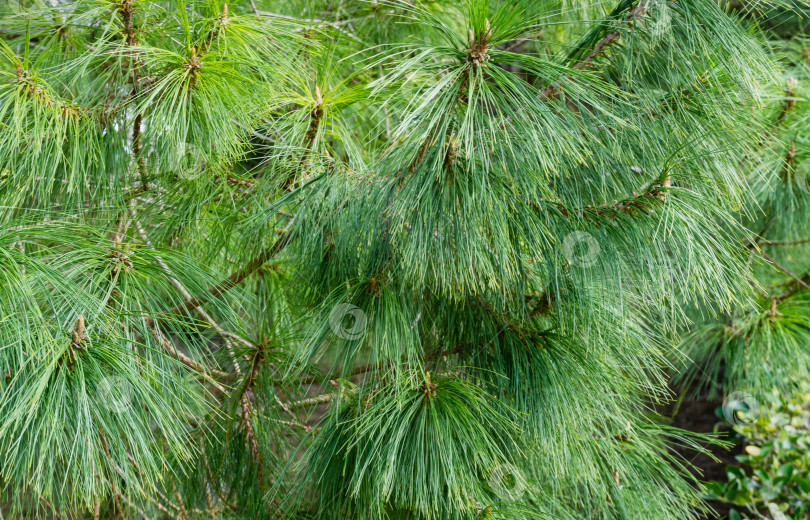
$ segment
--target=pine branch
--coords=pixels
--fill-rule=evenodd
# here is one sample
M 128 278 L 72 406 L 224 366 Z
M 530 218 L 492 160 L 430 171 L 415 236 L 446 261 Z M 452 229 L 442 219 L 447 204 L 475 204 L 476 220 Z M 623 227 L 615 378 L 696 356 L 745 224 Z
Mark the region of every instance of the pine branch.
M 154 321 L 146 317 L 144 317 L 144 325 L 153 337 L 168 355 L 175 358 L 183 364 L 194 370 L 221 392 L 227 393 L 224 387 L 211 376 L 215 376 L 226 380 L 232 378 L 232 375 L 203 365 L 195 361 L 177 349 L 165 336 Z
M 310 112 L 310 121 L 307 132 L 304 137 L 303 146 L 304 150 L 300 162 L 301 168 L 305 168 L 309 163 L 315 145 L 318 132 L 324 115 L 324 105 L 320 87 L 315 84 L 314 91 L 314 106 Z M 292 191 L 295 178 L 295 170 L 284 180 L 282 186 L 283 190 Z
M 345 25 L 357 20 L 329 21 L 316 18 L 312 18 L 307 20 L 300 19 L 292 16 L 262 11 L 257 10 L 255 5 L 251 0 L 251 6 L 255 15 L 271 18 L 306 24 L 313 28 L 324 27 L 330 27 L 335 29 L 356 42 L 364 43 L 357 35 L 346 30 Z M 303 29 L 295 29 L 299 31 Z
M 57 97 L 49 92 L 48 85 L 32 75 L 29 71 L 23 68 L 22 63 L 17 60 L 15 55 L 15 81 L 20 91 L 36 102 L 41 106 L 60 114 L 63 119 L 78 119 L 85 118 L 94 113 L 102 115 L 99 119 L 112 117 L 115 111 L 107 107 L 101 107 L 101 110 L 85 107 L 73 102 L 66 101 Z
M 764 241 L 765 245 L 782 246 L 789 246 L 810 243 L 810 238 L 803 238 L 805 239 L 787 240 L 768 240 Z
M 51 512 L 57 520 L 63 520 L 62 516 L 59 512 L 44 496 L 40 496 L 39 499 L 42 504 L 49 508 Z
M 242 409 L 242 421 L 245 428 L 246 438 L 250 450 L 252 462 L 256 466 L 257 474 L 257 480 L 262 483 L 263 475 L 263 465 L 260 456 L 260 451 L 258 442 L 252 420 L 252 406 L 247 392 L 252 387 L 259 364 L 263 358 L 263 351 L 257 350 L 254 355 L 254 359 L 245 381 L 241 387 L 240 401 Z M 239 373 L 239 368 L 234 359 L 235 368 Z
M 130 500 L 125 494 L 120 497 L 126 502 L 128 506 L 138 512 L 142 520 L 150 520 L 150 519 L 143 510 Z M 94 513 L 94 520 L 98 519 L 97 515 L 99 511 L 95 510 Z
M 795 91 L 798 86 L 798 82 L 795 77 L 791 76 L 786 82 L 785 93 L 785 98 L 783 102 L 782 107 L 776 119 L 773 124 L 773 128 L 778 128 L 782 126 L 787 115 L 794 109 L 796 102 Z
M 0 83 L 0 205 L 27 223 L 60 220 L 21 238 L 0 224 L 0 307 L 12 310 L 0 319 L 0 360 L 11 371 L 0 407 L 0 453 L 20 462 L 5 472 L 10 486 L 48 497 L 61 512 L 76 503 L 117 517 L 151 514 L 179 520 L 282 513 L 292 517 L 374 520 L 384 515 L 445 518 L 496 516 L 557 517 L 573 512 L 604 520 L 695 516 L 701 497 L 678 472 L 689 466 L 668 458 L 666 434 L 641 408 L 648 397 L 664 390 L 669 343 L 658 341 L 684 323 L 699 295 L 733 315 L 744 281 L 736 212 L 747 194 L 740 175 L 739 139 L 760 136 L 759 86 L 774 72 L 763 46 L 710 0 L 678 0 L 656 7 L 648 0 L 621 0 L 605 19 L 589 20 L 602 6 L 583 4 L 549 14 L 536 2 L 450 2 L 372 1 L 369 5 L 312 3 L 304 20 L 258 11 L 263 4 L 203 6 L 115 0 L 110 5 L 78 4 L 70 22 L 50 23 L 50 13 L 21 32 L 18 19 L 0 22 L 5 84 Z M 576 223 L 611 224 L 600 229 L 601 270 L 559 265 L 559 242 Z M 517 501 L 494 496 L 480 469 L 510 462 L 532 474 L 557 474 L 553 489 L 531 482 Z M 104 424 L 113 458 L 120 449 L 135 471 L 123 471 L 91 435 L 95 449 L 61 453 L 84 428 L 37 434 L 60 411 L 64 422 Z M 309 320 L 334 298 L 364 312 L 372 329 L 354 342 L 324 320 Z M 173 160 L 179 142 L 197 149 L 206 161 L 203 177 L 150 171 L 148 157 Z M 104 377 L 119 374 L 137 390 L 138 405 L 114 412 L 102 406 Z M 665 38 L 635 37 L 649 8 L 677 9 Z M 575 48 L 562 59 L 520 51 L 525 35 L 553 32 L 550 48 Z M 607 252 L 663 259 L 690 271 L 667 277 Z M 52 337 L 75 358 L 72 372 L 24 360 L 50 357 Z M 792 126 L 801 94 L 789 84 L 775 127 Z M 409 324 L 414 298 L 429 293 L 434 324 Z M 785 292 L 803 292 L 810 280 L 763 255 L 789 277 Z M 791 176 L 807 139 L 797 134 L 784 161 Z M 120 257 L 107 253 L 116 236 L 145 244 Z M 358 382 L 346 400 L 329 386 L 332 374 Z M 299 362 L 290 378 L 276 375 L 275 359 Z M 252 310 L 247 331 L 237 327 L 240 301 Z M 257 274 L 283 256 L 291 272 Z M 255 250 L 236 232 L 254 225 Z M 120 331 L 141 343 L 122 351 Z M 775 246 L 807 243 L 810 239 L 765 241 Z M 25 50 L 16 73 L 10 48 Z M 228 368 L 209 359 L 218 346 Z M 99 452 L 103 463 L 110 480 L 95 471 Z M 608 461 L 603 472 L 586 471 L 596 461 Z M 777 310 L 803 318 L 796 304 Z M 771 320 L 775 336 L 788 320 Z M 227 292 L 249 282 L 237 299 Z M 551 109 L 567 97 L 570 110 Z M 209 391 L 227 411 L 214 410 Z
M 188 514 L 186 510 L 185 504 L 174 482 L 172 482 L 172 488 L 176 498 L 179 505 L 179 511 L 178 518 L 182 520 L 189 520 Z
M 775 135 L 778 130 L 783 126 L 789 112 L 793 110 L 795 106 L 794 91 L 798 85 L 797 81 L 793 76 L 787 80 L 785 91 L 785 98 L 780 111 L 772 126 L 770 136 Z M 778 215 L 774 210 L 768 216 L 756 236 L 757 238 L 749 243 L 748 248 L 751 250 L 746 264 L 746 268 L 750 266 L 753 260 L 753 255 L 756 250 L 761 250 L 761 245 L 767 241 L 765 237 L 767 232 L 775 222 Z M 780 176 L 781 180 L 788 180 L 795 161 L 795 142 L 791 141 L 785 156 Z M 765 139 L 759 142 L 758 150 L 762 150 L 769 139 Z M 782 211 L 787 210 L 789 203 L 786 203 Z
M 281 401 L 274 391 L 273 396 L 276 403 L 281 407 L 284 412 L 292 418 L 291 424 L 309 431 L 310 428 L 302 423 L 300 421 L 298 417 L 287 404 Z
M 810 286 L 803 281 L 796 275 L 786 268 L 780 264 L 766 253 L 764 251 L 760 251 L 760 254 L 768 261 L 778 269 L 787 275 L 794 280 L 794 282 L 800 285 L 806 289 L 810 290 Z
M 115 509 L 119 516 L 120 520 L 127 520 L 121 504 L 121 499 L 118 487 L 114 481 L 114 477 L 110 477 L 110 482 L 113 493 Z M 108 460 L 112 460 L 112 459 L 106 436 L 102 430 L 100 436 L 101 443 Z
M 334 397 L 334 394 L 329 393 L 325 394 L 322 394 L 314 397 L 302 399 L 295 401 L 284 403 L 285 406 L 290 409 L 315 406 L 331 402 Z
M 213 299 L 217 298 L 238 285 L 265 264 L 288 245 L 289 241 L 289 232 L 295 219 L 293 219 L 281 230 L 279 230 L 279 238 L 268 248 L 264 250 L 251 260 L 247 262 L 244 267 L 236 271 L 224 280 L 218 284 L 209 288 L 207 295 L 193 298 L 169 310 L 169 314 L 175 314 L 186 313 L 205 304 Z
M 597 206 L 584 206 L 580 208 L 570 209 L 560 205 L 553 206 L 566 218 L 573 215 L 579 215 L 594 214 L 598 216 L 609 215 L 616 212 L 628 214 L 633 214 L 637 211 L 643 211 L 649 207 L 654 201 L 663 201 L 671 184 L 670 177 L 667 175 L 662 183 L 652 185 L 648 188 L 640 195 L 638 195 L 631 199 L 627 199 L 620 201 L 614 201 L 610 204 Z
M 210 465 L 207 458 L 205 447 L 205 438 L 203 437 L 200 443 L 200 451 L 208 482 L 212 483 L 215 482 Z M 233 511 L 238 511 L 237 505 L 229 502 L 221 493 L 218 488 L 214 488 L 220 501 Z
M 134 119 L 132 131 L 132 150 L 141 178 L 141 185 L 144 190 L 149 190 L 149 185 L 145 162 L 141 153 L 141 130 L 143 114 L 139 112 Z M 126 39 L 126 47 L 133 48 L 138 45 L 136 30 L 133 20 L 134 14 L 134 0 L 121 0 L 118 9 L 124 24 L 123 32 Z M 133 52 L 131 56 L 131 81 L 132 85 L 129 97 L 130 100 L 135 98 L 138 94 L 139 79 L 138 68 L 138 59 Z
M 160 511 L 167 516 L 173 520 L 179 520 L 179 516 L 169 511 L 167 507 L 163 504 L 159 502 L 152 497 L 147 494 L 146 499 L 151 503 Z
M 234 339 L 247 346 L 256 349 L 256 345 L 236 334 L 226 331 L 203 309 L 199 305 L 193 308 L 218 334 L 228 342 Z M 187 301 L 193 300 L 191 295 L 187 290 L 173 275 L 171 271 L 164 261 L 159 257 L 155 257 L 156 261 L 160 267 L 169 277 L 172 283 Z M 139 234 L 146 245 L 153 249 L 151 241 L 135 215 L 134 204 L 131 207 L 133 221 Z
M 585 58 L 576 62 L 572 67 L 576 70 L 583 70 L 592 66 L 595 60 L 600 56 L 606 52 L 609 47 L 619 41 L 621 34 L 620 30 L 615 30 L 600 39 Z M 625 19 L 624 24 L 625 28 L 629 29 L 633 27 L 634 19 L 645 15 L 648 9 L 647 0 L 642 0 L 631 10 Z M 561 88 L 553 84 L 546 87 L 541 93 L 541 98 L 552 100 L 561 92 Z M 570 75 L 563 78 L 565 80 L 573 80 Z
M 780 294 L 772 299 L 778 303 L 780 303 L 795 295 L 801 288 L 807 288 L 808 284 L 803 280 L 810 279 L 810 273 L 807 273 L 800 277 L 795 275 L 791 276 L 789 275 L 791 279 L 785 286 L 785 290 Z
M 259 455 L 259 448 L 252 420 L 251 404 L 247 392 L 256 374 L 257 365 L 255 361 L 241 391 L 240 401 L 242 409 L 242 417 L 245 428 L 247 440 L 249 444 L 253 461 L 257 465 L 258 477 L 260 481 L 262 474 L 262 465 Z M 193 307 L 225 340 L 225 348 L 232 362 L 237 377 L 243 375 L 233 351 L 233 345 L 230 338 L 235 337 L 256 350 L 256 360 L 260 357 L 261 349 L 255 345 L 235 335 L 226 332 L 199 306 Z M 158 256 L 156 259 L 160 266 L 170 277 L 172 281 L 187 301 L 192 299 L 191 295 L 180 282 L 175 279 L 168 267 Z M 133 220 L 139 233 L 146 244 L 152 247 L 148 237 L 135 216 L 133 208 Z M 187 515 L 183 509 L 180 516 L 186 520 Z

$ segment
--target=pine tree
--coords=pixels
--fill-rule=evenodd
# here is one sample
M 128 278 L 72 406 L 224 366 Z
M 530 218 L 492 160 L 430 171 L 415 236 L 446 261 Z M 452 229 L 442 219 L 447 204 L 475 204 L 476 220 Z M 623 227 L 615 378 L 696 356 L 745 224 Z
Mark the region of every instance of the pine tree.
M 734 395 L 742 408 L 758 406 L 757 402 L 775 387 L 786 399 L 800 391 L 810 375 L 810 358 L 805 349 L 810 337 L 808 303 L 810 276 L 806 259 L 810 195 L 808 149 L 808 112 L 807 99 L 810 64 L 806 39 L 802 37 L 805 18 L 790 10 L 771 8 L 748 13 L 769 27 L 772 45 L 782 57 L 786 69 L 779 81 L 768 86 L 767 107 L 760 115 L 764 133 L 756 139 L 752 155 L 741 157 L 740 164 L 751 189 L 739 212 L 737 238 L 749 249 L 746 265 L 753 267 L 749 280 L 752 298 L 744 305 L 718 315 L 705 308 L 691 309 L 694 323 L 683 337 L 683 350 L 687 355 L 676 380 L 687 388 L 709 391 L 710 396 L 725 396 L 729 406 L 728 396 Z M 749 421 L 756 420 L 756 410 L 748 410 L 754 413 L 737 419 Z
M 698 312 L 731 315 L 750 303 L 749 246 L 753 199 L 784 200 L 764 193 L 779 151 L 767 156 L 774 126 L 794 125 L 792 85 L 780 113 L 773 95 L 780 76 L 779 59 L 741 14 L 729 13 L 711 0 L 620 0 L 617 5 L 551 0 L 406 1 L 260 0 L 234 5 L 213 1 L 79 0 L 71 3 L 9 0 L 0 14 L 0 361 L 4 374 L 0 404 L 0 480 L 12 514 L 125 518 L 232 518 L 469 519 L 498 518 L 688 519 L 704 512 L 699 483 L 671 446 L 700 448 L 703 438 L 667 426 L 653 410 L 671 398 L 666 386 L 680 336 Z

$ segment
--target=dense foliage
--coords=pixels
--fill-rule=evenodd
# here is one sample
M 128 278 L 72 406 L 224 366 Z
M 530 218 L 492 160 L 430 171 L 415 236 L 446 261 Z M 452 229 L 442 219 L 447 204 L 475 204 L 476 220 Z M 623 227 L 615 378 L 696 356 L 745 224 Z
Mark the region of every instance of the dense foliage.
M 615 5 L 567 0 L 370 1 L 258 0 L 236 5 L 212 1 L 81 0 L 49 3 L 9 0 L 0 11 L 0 366 L 0 482 L 12 513 L 99 517 L 435 519 L 689 519 L 705 512 L 700 485 L 672 445 L 702 449 L 702 438 L 666 425 L 654 410 L 669 399 L 669 374 L 685 382 L 724 382 L 726 390 L 793 388 L 810 368 L 801 352 L 807 333 L 805 240 L 774 254 L 776 240 L 801 241 L 808 184 L 800 182 L 808 140 L 797 100 L 807 85 L 781 76 L 784 61 L 752 24 L 753 7 L 732 11 L 712 0 L 620 0 Z M 781 288 L 761 283 L 774 265 L 788 278 Z
M 734 506 L 729 515 L 730 520 L 745 518 L 761 518 L 763 514 L 775 520 L 804 519 L 810 514 L 810 441 L 810 412 L 808 408 L 810 393 L 788 402 L 773 391 L 762 403 L 757 417 L 749 416 L 749 420 L 739 422 L 735 427 L 736 432 L 745 443 L 744 451 L 735 457 L 740 464 L 728 466 L 726 470 L 728 480 L 723 482 L 708 482 L 707 489 L 709 497 L 726 502 Z
M 707 385 L 713 391 L 719 389 L 726 395 L 735 391 L 743 391 L 766 398 L 773 386 L 777 387 L 788 397 L 802 387 L 810 375 L 810 357 L 806 352 L 810 331 L 807 327 L 809 316 L 810 277 L 807 253 L 810 243 L 810 154 L 809 109 L 807 99 L 810 62 L 806 40 L 796 37 L 789 40 L 772 39 L 772 43 L 779 51 L 786 69 L 781 80 L 773 85 L 768 106 L 764 113 L 765 132 L 757 139 L 755 153 L 740 162 L 748 180 L 752 196 L 740 210 L 739 222 L 747 232 L 739 232 L 739 239 L 749 250 L 746 265 L 752 267 L 749 282 L 756 297 L 748 304 L 707 320 L 705 311 L 693 313 L 697 322 L 683 338 L 683 348 L 689 359 L 680 379 L 687 382 L 694 378 L 698 386 Z

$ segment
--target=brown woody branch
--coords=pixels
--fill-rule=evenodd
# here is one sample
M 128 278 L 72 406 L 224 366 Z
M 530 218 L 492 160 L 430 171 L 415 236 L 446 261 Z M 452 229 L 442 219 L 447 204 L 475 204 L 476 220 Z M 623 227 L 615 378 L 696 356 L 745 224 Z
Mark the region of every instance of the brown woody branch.
M 142 188 L 145 190 L 149 189 L 148 177 L 145 162 L 141 154 L 142 149 L 141 142 L 141 129 L 143 117 L 143 113 L 138 113 L 133 121 L 132 136 L 132 150 L 141 179 Z M 126 46 L 131 48 L 138 45 L 136 29 L 134 22 L 134 4 L 133 0 L 122 0 L 117 6 L 124 26 L 123 31 L 126 41 Z M 130 65 L 132 74 L 131 79 L 132 85 L 129 96 L 130 99 L 134 99 L 138 95 L 139 78 L 137 57 L 132 53 Z
M 650 187 L 641 194 L 633 198 L 620 201 L 614 201 L 610 204 L 595 206 L 590 205 L 574 209 L 570 209 L 560 205 L 553 206 L 566 218 L 575 214 L 583 215 L 588 213 L 595 214 L 599 216 L 616 212 L 630 214 L 647 209 L 653 203 L 655 198 L 659 201 L 663 201 L 666 196 L 667 189 L 671 187 L 671 181 L 668 175 L 663 182 Z

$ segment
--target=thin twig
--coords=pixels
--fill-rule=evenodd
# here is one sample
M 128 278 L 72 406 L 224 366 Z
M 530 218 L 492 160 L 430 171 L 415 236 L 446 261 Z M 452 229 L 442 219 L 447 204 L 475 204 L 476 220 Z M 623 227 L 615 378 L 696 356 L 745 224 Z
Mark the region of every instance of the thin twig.
M 279 231 L 280 236 L 276 240 L 271 246 L 249 261 L 243 268 L 236 271 L 227 278 L 218 284 L 209 288 L 207 295 L 194 298 L 172 308 L 169 312 L 171 314 L 179 314 L 184 312 L 188 312 L 206 303 L 211 300 L 220 296 L 239 284 L 270 260 L 274 256 L 285 248 L 289 241 L 288 233 L 295 219 L 292 219 L 283 229 Z
M 335 394 L 329 393 L 312 397 L 286 403 L 282 403 L 287 409 L 291 409 L 312 406 L 314 406 L 331 402 Z
M 606 49 L 618 41 L 621 35 L 621 31 L 617 30 L 609 33 L 598 42 L 586 57 L 573 65 L 574 70 L 582 70 L 592 65 L 595 59 L 603 54 Z M 647 0 L 641 0 L 629 13 L 625 19 L 625 27 L 631 28 L 636 17 L 643 16 L 647 11 Z M 559 81 L 547 86 L 541 93 L 541 98 L 550 99 L 554 99 L 562 90 L 558 87 Z M 572 79 L 570 75 L 566 75 L 561 79 L 566 80 Z
M 218 390 L 223 393 L 227 393 L 225 389 L 220 383 L 213 379 L 212 374 L 223 379 L 230 378 L 231 374 L 207 367 L 198 363 L 178 350 L 165 336 L 154 322 L 145 317 L 144 324 L 154 338 L 167 354 L 175 358 L 183 364 L 197 372 Z
M 114 481 L 114 477 L 111 476 L 109 480 L 113 492 L 114 506 L 118 513 L 120 520 L 127 520 L 121 503 L 121 496 Z M 110 461 L 112 458 L 106 436 L 102 430 L 100 436 L 101 443 L 107 457 Z
M 236 334 L 226 331 L 203 309 L 199 305 L 193 308 L 211 327 L 215 329 L 220 336 L 227 340 L 232 339 L 238 341 L 246 346 L 250 348 L 257 348 L 256 345 Z M 179 280 L 176 279 L 167 264 L 158 256 L 156 256 L 156 261 L 163 271 L 169 276 L 170 280 L 187 301 L 192 300 L 192 296 Z M 150 248 L 154 248 L 145 231 L 135 216 L 134 204 L 132 209 L 133 217 L 133 221 L 139 234 L 144 241 Z
M 300 428 L 307 432 L 311 431 L 311 427 L 308 426 L 298 421 L 291 421 L 279 419 L 269 418 L 274 422 L 287 426 L 291 427 Z
M 145 513 L 145 512 L 124 495 L 122 495 L 122 498 L 128 505 L 130 507 L 137 511 L 143 520 L 151 520 Z M 97 510 L 96 513 L 97 515 Z
M 49 508 L 57 520 L 62 520 L 62 517 L 60 513 L 54 507 L 44 496 L 39 496 L 40 500 L 43 504 Z
M 185 504 L 177 488 L 176 484 L 172 481 L 172 486 L 174 494 L 177 500 L 180 507 L 180 513 L 179 515 L 182 519 L 187 520 L 189 519 L 186 509 Z
M 780 264 L 766 253 L 764 251 L 760 251 L 761 255 L 778 269 L 793 279 L 797 283 L 806 289 L 810 290 L 810 285 L 806 284 L 803 280 L 792 272 Z
M 801 244 L 810 243 L 810 238 L 804 238 L 806 239 L 788 240 L 770 240 L 763 242 L 767 245 L 797 245 Z

